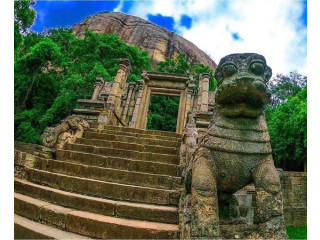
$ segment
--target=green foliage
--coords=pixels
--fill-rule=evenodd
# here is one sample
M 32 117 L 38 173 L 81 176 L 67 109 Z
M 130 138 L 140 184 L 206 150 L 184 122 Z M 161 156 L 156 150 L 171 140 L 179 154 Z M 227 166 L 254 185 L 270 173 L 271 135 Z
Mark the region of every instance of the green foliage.
M 156 95 L 152 95 L 149 108 L 149 112 L 147 125 L 147 129 L 158 130 L 168 131 L 175 132 L 176 130 L 177 118 L 179 106 L 179 97 L 171 96 Z
M 271 104 L 270 105 L 274 107 L 279 106 L 279 105 L 287 100 L 289 96 L 295 96 L 302 89 L 307 85 L 307 77 L 300 74 L 296 72 L 290 72 L 289 75 L 277 74 L 277 76 L 273 79 L 267 83 L 269 89 L 271 94 L 272 94 L 271 100 Z
M 149 109 L 150 111 L 148 118 L 147 128 L 150 129 L 171 131 L 175 131 L 176 127 L 178 107 L 179 105 L 179 98 L 173 98 L 162 96 L 152 96 Z M 170 73 L 183 74 L 189 74 L 193 75 L 195 79 L 196 87 L 198 87 L 198 81 L 200 73 L 210 73 L 211 75 L 209 82 L 209 90 L 211 91 L 215 89 L 217 85 L 213 72 L 209 67 L 202 64 L 196 64 L 192 65 L 187 62 L 185 54 L 180 54 L 174 59 L 166 59 L 166 61 L 160 62 L 157 65 L 157 71 Z M 173 111 L 168 111 L 171 107 Z
M 14 46 L 15 50 L 20 46 L 23 40 L 23 38 L 22 33 L 26 33 L 27 28 L 31 26 L 34 20 L 35 16 L 35 11 L 31 8 L 30 7 L 31 1 L 27 0 L 16 0 L 14 3 Z
M 117 72 L 118 68 L 117 60 L 120 58 L 129 58 L 133 69 L 127 81 L 135 81 L 139 80 L 142 71 L 150 69 L 150 61 L 146 52 L 139 51 L 137 47 L 128 46 L 115 35 L 101 35 L 86 31 L 83 39 L 76 38 L 69 29 L 58 28 L 50 30 L 45 34 L 29 33 L 23 36 L 23 41 L 19 49 L 15 55 L 15 88 L 14 96 L 15 110 L 15 139 L 27 142 L 37 143 L 40 135 L 46 127 L 57 123 L 71 113 L 72 109 L 76 107 L 76 101 L 80 98 L 86 98 L 92 94 L 96 77 L 101 77 L 106 81 L 112 81 Z
M 307 239 L 307 226 L 303 227 L 287 227 L 286 229 L 289 239 L 295 240 L 300 239 Z
M 307 161 L 307 87 L 296 89 L 297 84 L 293 86 L 290 91 L 288 86 L 292 83 L 292 79 L 283 82 L 274 88 L 278 90 L 275 94 L 280 94 L 276 97 L 281 100 L 278 104 L 271 105 L 266 108 L 266 118 L 270 135 L 274 161 L 277 167 L 281 167 L 285 170 L 298 171 L 302 171 Z
M 187 62 L 185 54 L 180 54 L 174 59 L 166 59 L 166 61 L 160 62 L 157 65 L 157 71 L 170 73 L 183 74 L 189 74 L 193 75 L 195 79 L 196 84 L 197 88 L 198 86 L 199 75 L 202 73 L 210 73 L 211 75 L 210 79 L 209 80 L 209 90 L 212 91 L 217 87 L 217 83 L 215 79 L 214 78 L 214 74 L 212 70 L 209 66 L 206 66 L 202 64 L 194 64 L 192 65 Z

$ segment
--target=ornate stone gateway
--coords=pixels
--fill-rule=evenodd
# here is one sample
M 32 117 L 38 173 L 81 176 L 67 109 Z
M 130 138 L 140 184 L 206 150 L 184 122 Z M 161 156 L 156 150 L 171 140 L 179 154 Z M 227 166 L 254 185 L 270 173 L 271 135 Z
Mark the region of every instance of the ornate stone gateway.
M 180 97 L 179 108 L 178 112 L 176 132 L 178 133 L 182 133 L 188 115 L 191 111 L 192 102 L 191 101 L 194 90 L 194 81 L 192 77 L 187 75 L 170 74 L 166 74 L 157 72 L 146 72 L 142 75 L 143 79 L 139 83 L 140 87 L 132 119 L 129 125 L 131 127 L 145 129 L 147 122 L 147 113 L 149 108 L 150 100 L 151 95 L 157 95 L 178 96 Z
M 178 133 L 182 133 L 187 121 L 188 116 L 191 112 L 208 113 L 209 109 L 208 98 L 209 100 L 209 74 L 201 74 L 199 83 L 200 87 L 199 94 L 195 89 L 195 83 L 193 77 L 189 75 L 154 72 L 144 72 L 141 77 L 138 83 L 125 83 L 131 68 L 128 59 L 119 59 L 119 69 L 116 77 L 113 83 L 108 82 L 104 82 L 101 78 L 97 78 L 96 86 L 91 100 L 79 99 L 80 109 L 74 109 L 74 114 L 81 116 L 90 121 L 97 121 L 104 125 L 125 126 L 132 128 L 146 129 L 147 119 L 147 115 L 150 103 L 151 95 L 159 95 L 176 96 L 180 97 L 176 131 Z

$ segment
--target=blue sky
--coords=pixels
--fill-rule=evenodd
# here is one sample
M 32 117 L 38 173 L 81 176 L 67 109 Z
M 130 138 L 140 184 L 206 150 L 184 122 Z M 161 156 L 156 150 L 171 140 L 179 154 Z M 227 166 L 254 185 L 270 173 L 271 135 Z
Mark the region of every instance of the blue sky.
M 42 32 L 44 28 L 50 28 L 59 26 L 62 27 L 70 27 L 73 25 L 78 23 L 84 19 L 89 16 L 103 11 L 107 11 L 112 12 L 122 1 L 37 1 L 33 8 L 36 10 L 37 14 L 36 20 L 31 29 L 37 32 Z M 162 26 L 171 31 L 175 31 L 174 26 L 174 19 L 169 16 L 164 16 L 160 14 L 148 14 L 147 19 L 148 20 L 158 25 Z M 124 1 L 122 5 L 121 12 L 128 13 L 133 5 L 134 5 L 134 1 Z M 185 14 L 181 20 L 182 24 L 189 28 L 191 27 L 192 19 Z
M 121 1 L 37 1 L 33 7 L 38 14 L 31 29 L 38 32 L 42 32 L 44 28 L 61 27 L 69 27 L 79 22 L 89 16 L 102 11 L 118 11 L 141 17 L 178 34 L 191 41 L 208 54 L 217 64 L 221 58 L 228 54 L 238 52 L 255 52 L 265 55 L 269 64 L 273 69 L 273 73 L 287 73 L 294 70 L 307 75 L 307 2 L 299 0 L 175 0 Z

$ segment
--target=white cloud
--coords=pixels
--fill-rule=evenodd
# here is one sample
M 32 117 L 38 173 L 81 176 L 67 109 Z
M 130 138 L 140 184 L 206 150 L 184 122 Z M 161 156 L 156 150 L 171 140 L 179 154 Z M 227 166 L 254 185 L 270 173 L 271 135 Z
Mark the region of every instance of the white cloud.
M 117 8 L 116 6 L 113 10 L 113 12 L 121 12 L 122 7 L 123 9 L 123 4 L 124 4 L 123 0 L 121 0 L 119 4 L 118 3 Z
M 147 14 L 159 14 L 173 17 L 175 21 L 175 27 L 178 31 L 178 33 L 195 44 L 204 51 L 217 63 L 221 58 L 230 53 L 247 52 L 254 52 L 259 53 L 265 56 L 274 73 L 288 73 L 294 69 L 303 74 L 307 75 L 307 61 L 306 30 L 301 24 L 299 19 L 303 10 L 302 2 L 295 0 L 235 0 L 231 1 L 213 0 L 155 0 L 153 1 L 138 1 L 134 3 L 129 13 L 147 19 Z M 180 17 L 185 14 L 192 18 L 192 27 L 188 29 L 180 25 Z M 241 38 L 241 42 L 232 38 L 232 33 L 237 33 Z

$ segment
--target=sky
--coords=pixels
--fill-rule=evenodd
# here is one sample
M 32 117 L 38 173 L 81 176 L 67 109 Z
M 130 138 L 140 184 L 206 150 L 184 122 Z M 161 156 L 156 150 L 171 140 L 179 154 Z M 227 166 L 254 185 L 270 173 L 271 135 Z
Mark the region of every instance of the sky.
M 273 77 L 278 73 L 288 74 L 292 70 L 307 76 L 307 1 L 297 0 L 185 0 L 111 1 L 38 1 L 33 6 L 37 13 L 35 22 L 31 29 L 38 32 L 42 32 L 44 28 L 61 27 L 70 27 L 89 16 L 102 11 L 121 12 L 137 16 L 152 22 L 178 34 L 190 41 L 210 56 L 217 64 L 221 58 L 231 53 L 254 52 L 264 55 L 273 71 Z

